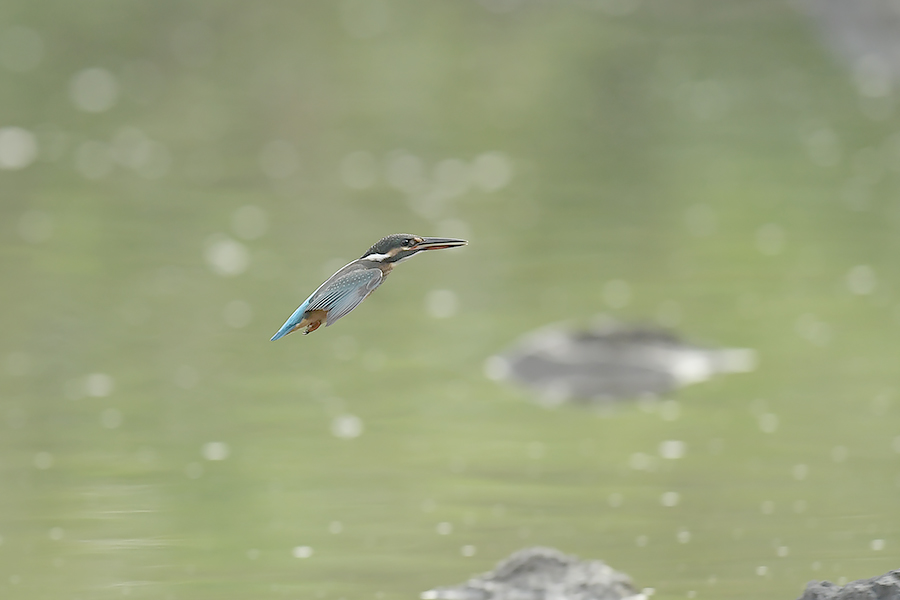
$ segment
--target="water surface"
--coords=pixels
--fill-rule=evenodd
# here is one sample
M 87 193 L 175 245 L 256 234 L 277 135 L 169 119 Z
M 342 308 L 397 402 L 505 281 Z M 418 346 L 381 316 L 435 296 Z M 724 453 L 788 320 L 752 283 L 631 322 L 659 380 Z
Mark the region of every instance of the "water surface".
M 330 3 L 8 2 L 0 9 L 3 50 L 0 127 L 17 127 L 0 145 L 0 262 L 3 271 L 0 353 L 0 593 L 5 598 L 408 598 L 488 569 L 516 549 L 537 543 L 608 562 L 663 598 L 794 598 L 809 579 L 867 578 L 895 567 L 900 540 L 900 425 L 897 394 L 898 123 L 887 95 L 874 113 L 850 72 L 824 49 L 806 17 L 780 1 L 418 2 L 403 0 Z M 543 409 L 522 391 L 486 379 L 483 361 L 529 330 L 562 319 L 585 323 L 598 314 L 674 327 L 692 341 L 756 349 L 760 368 L 686 388 L 664 401 L 622 403 L 613 410 Z M 403 263 L 379 291 L 336 326 L 270 343 L 271 334 L 320 281 L 383 235 L 397 231 L 466 237 L 471 245 Z M 667 440 L 683 442 L 684 456 L 669 459 Z

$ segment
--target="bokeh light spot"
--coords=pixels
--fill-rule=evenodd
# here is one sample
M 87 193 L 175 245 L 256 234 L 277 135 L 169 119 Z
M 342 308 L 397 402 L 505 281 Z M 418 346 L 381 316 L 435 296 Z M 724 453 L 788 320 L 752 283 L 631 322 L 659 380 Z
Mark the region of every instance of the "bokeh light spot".
M 105 397 L 110 395 L 114 389 L 114 381 L 112 377 L 104 373 L 92 373 L 85 378 L 84 385 L 85 393 L 90 396 L 95 397 Z
M 480 155 L 473 161 L 471 176 L 472 183 L 484 192 L 494 192 L 506 187 L 510 182 L 513 176 L 513 165 L 511 160 L 506 154 L 499 152 L 489 152 Z
M 123 422 L 123 415 L 118 409 L 112 408 L 107 408 L 100 414 L 100 421 L 103 427 L 110 429 L 115 429 L 121 426 Z
M 209 461 L 221 461 L 226 459 L 230 454 L 230 447 L 224 442 L 213 441 L 204 444 L 201 449 L 201 453 L 204 458 Z
M 763 413 L 758 418 L 758 426 L 763 433 L 771 434 L 777 431 L 779 424 L 779 419 L 777 415 L 773 413 Z
M 859 265 L 852 268 L 848 273 L 846 279 L 847 286 L 851 293 L 858 295 L 868 295 L 874 292 L 877 286 L 877 279 L 874 270 L 869 265 Z
M 249 253 L 244 245 L 224 235 L 218 234 L 208 238 L 205 250 L 205 259 L 214 272 L 222 276 L 234 276 L 243 273 L 249 265 L 250 259 Z
M 96 113 L 104 112 L 114 106 L 118 97 L 118 85 L 116 79 L 110 71 L 99 67 L 91 67 L 78 72 L 71 79 L 69 90 L 70 97 L 77 108 L 85 112 Z
M 331 431 L 334 436 L 343 439 L 352 439 L 358 437 L 362 434 L 364 427 L 362 420 L 357 416 L 350 414 L 344 414 L 333 419 L 331 426 Z
M 495 381 L 499 381 L 509 376 L 511 369 L 508 361 L 504 358 L 500 356 L 494 355 L 485 360 L 483 369 L 486 377 L 491 380 Z
M 7 170 L 18 170 L 30 166 L 38 156 L 38 147 L 35 135 L 31 132 L 20 127 L 11 126 L 0 128 L 0 169 Z
M 660 502 L 662 506 L 667 507 L 673 507 L 678 505 L 680 501 L 680 493 L 673 491 L 669 491 L 662 494 L 660 498 Z
M 660 443 L 659 448 L 659 454 L 662 458 L 671 460 L 683 458 L 686 453 L 686 446 L 685 442 L 678 440 L 668 440 Z
M 450 290 L 431 290 L 426 296 L 426 308 L 429 315 L 434 318 L 439 319 L 449 318 L 457 314 L 459 302 L 456 293 Z
M 54 463 L 54 459 L 53 455 L 46 451 L 42 451 L 35 454 L 33 461 L 34 466 L 38 469 L 43 470 L 49 469 Z

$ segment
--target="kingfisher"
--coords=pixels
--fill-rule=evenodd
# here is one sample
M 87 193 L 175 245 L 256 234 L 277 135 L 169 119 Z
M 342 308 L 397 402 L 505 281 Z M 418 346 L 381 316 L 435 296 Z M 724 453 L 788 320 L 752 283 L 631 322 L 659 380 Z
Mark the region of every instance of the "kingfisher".
M 467 240 L 453 238 L 425 237 L 402 233 L 387 236 L 375 243 L 360 257 L 340 269 L 314 291 L 293 313 L 271 339 L 276 340 L 296 330 L 301 330 L 305 336 L 323 325 L 330 326 L 355 308 L 381 284 L 395 265 L 423 251 L 452 248 L 467 245 Z

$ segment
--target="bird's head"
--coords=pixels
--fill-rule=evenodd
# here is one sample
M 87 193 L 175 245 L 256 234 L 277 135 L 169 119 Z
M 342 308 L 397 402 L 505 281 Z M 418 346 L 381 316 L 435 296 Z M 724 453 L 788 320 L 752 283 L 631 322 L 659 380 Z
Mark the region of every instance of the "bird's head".
M 452 238 L 424 237 L 408 234 L 393 234 L 383 238 L 377 242 L 362 256 L 360 260 L 367 260 L 377 262 L 396 263 L 406 259 L 422 251 L 450 248 L 467 245 L 467 240 Z

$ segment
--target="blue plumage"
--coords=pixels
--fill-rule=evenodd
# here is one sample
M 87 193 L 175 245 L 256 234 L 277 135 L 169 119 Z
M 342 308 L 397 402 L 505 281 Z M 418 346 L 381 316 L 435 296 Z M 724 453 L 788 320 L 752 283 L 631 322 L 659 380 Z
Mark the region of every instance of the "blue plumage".
M 466 245 L 467 241 L 450 238 L 424 238 L 407 234 L 393 234 L 377 242 L 360 258 L 341 268 L 309 296 L 293 313 L 271 339 L 276 340 L 294 331 L 302 329 L 304 334 L 311 333 L 323 324 L 329 326 L 353 310 L 380 285 L 396 264 L 423 250 L 442 249 Z
M 298 325 L 302 320 L 307 307 L 311 298 L 311 297 L 302 303 L 275 334 L 270 341 L 274 341 L 286 335 L 292 331 L 294 327 Z

